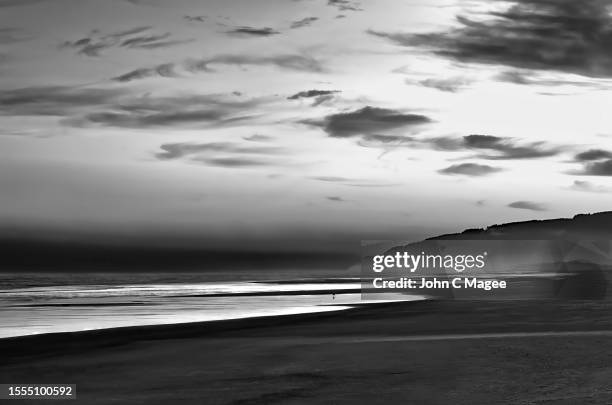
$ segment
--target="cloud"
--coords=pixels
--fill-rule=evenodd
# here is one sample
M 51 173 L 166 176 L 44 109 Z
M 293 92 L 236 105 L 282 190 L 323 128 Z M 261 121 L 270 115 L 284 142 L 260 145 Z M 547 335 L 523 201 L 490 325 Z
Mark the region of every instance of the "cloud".
M 328 5 L 336 8 L 341 11 L 362 11 L 361 6 L 360 8 L 360 3 L 352 0 L 328 0 Z
M 587 151 L 579 153 L 575 156 L 575 160 L 581 162 L 586 161 L 590 161 L 606 159 L 612 159 L 612 152 L 600 149 L 592 149 Z
M 226 32 L 227 34 L 232 35 L 250 37 L 266 37 L 280 34 L 280 32 L 272 28 L 268 27 L 264 27 L 260 28 L 245 26 L 240 26 L 242 27 L 237 27 Z
M 140 27 L 136 27 L 120 31 L 115 32 L 102 36 L 103 39 L 110 38 L 116 39 L 120 39 L 145 32 L 153 28 L 152 26 L 138 26 Z
M 484 12 L 486 18 L 475 20 L 462 15 L 457 16 L 458 26 L 444 31 L 417 34 L 368 31 L 374 35 L 385 38 L 399 45 L 424 49 L 439 56 L 463 62 L 498 65 L 537 70 L 558 71 L 592 77 L 612 77 L 612 55 L 610 48 L 612 41 L 612 16 L 609 10 L 610 0 L 577 1 L 573 0 L 510 0 L 508 9 Z
M 516 201 L 509 204 L 508 203 L 508 207 L 518 209 L 528 210 L 535 211 L 546 211 L 547 209 L 546 207 L 541 204 L 533 202 L 527 201 Z
M 393 147 L 428 148 L 438 151 L 461 152 L 476 152 L 471 158 L 491 160 L 512 160 L 544 158 L 560 154 L 566 147 L 548 145 L 543 141 L 525 143 L 513 138 L 488 135 L 469 135 L 461 137 L 454 137 L 444 136 L 425 138 L 400 134 L 368 133 L 360 136 L 359 145 L 369 147 Z M 353 132 L 343 131 L 335 131 L 340 134 L 331 136 L 352 136 L 362 134 L 357 130 Z M 325 127 L 327 121 L 306 121 L 307 124 Z M 371 124 L 356 125 L 360 128 L 366 128 Z M 384 132 L 384 124 L 380 124 L 380 132 Z M 334 126 L 327 131 L 333 131 Z M 345 124 L 341 119 L 340 124 Z M 346 132 L 350 135 L 343 135 Z M 345 127 L 341 126 L 341 130 Z
M 326 116 L 322 122 L 306 121 L 305 123 L 322 127 L 331 137 L 350 137 L 362 135 L 369 135 L 390 130 L 417 126 L 431 122 L 429 118 L 423 115 L 417 114 L 405 113 L 397 110 L 367 106 L 360 109 L 352 111 L 333 114 Z
M 401 143 L 410 142 L 414 140 L 414 138 L 409 136 L 396 135 L 372 134 L 362 135 L 362 140 L 361 142 L 362 146 L 372 146 L 372 144 L 377 144 L 378 146 L 388 144 L 397 144 Z
M 267 142 L 272 140 L 275 138 L 266 135 L 258 134 L 254 134 L 252 135 L 243 137 L 243 139 L 248 141 L 255 142 Z
M 141 36 L 129 38 L 121 42 L 119 46 L 136 49 L 152 49 L 163 48 L 186 43 L 194 41 L 193 39 L 183 40 L 171 40 L 167 39 L 172 35 L 169 33 L 164 33 L 164 34 L 144 36 Z
M 576 191 L 586 192 L 599 193 L 607 193 L 612 192 L 612 187 L 608 187 L 597 185 L 587 181 L 581 181 L 577 180 L 568 188 Z
M 496 75 L 495 79 L 499 81 L 521 85 L 559 86 L 567 85 L 597 88 L 606 89 L 606 87 L 592 81 L 585 81 L 569 80 L 561 78 L 547 78 L 538 73 L 533 71 L 517 70 L 511 70 L 502 72 Z
M 580 175 L 603 176 L 612 176 L 612 152 L 601 149 L 590 149 L 575 155 L 574 160 L 577 162 L 582 163 L 583 167 L 581 171 L 572 172 L 571 174 Z
M 314 176 L 309 179 L 329 183 L 335 183 L 340 184 L 345 186 L 358 187 L 391 187 L 399 185 L 396 183 L 381 182 L 376 180 L 372 180 L 355 178 L 350 178 L 338 176 Z
M 589 175 L 596 176 L 612 176 L 612 159 L 609 159 L 585 164 L 583 172 L 577 174 Z
M 0 94 L 0 115 L 16 115 L 20 116 L 37 115 L 66 116 L 84 108 L 105 104 L 117 101 L 119 97 L 125 94 L 125 90 L 110 88 L 106 89 L 86 87 L 64 86 L 35 86 L 1 91 Z
M 245 154 L 275 154 L 280 153 L 283 149 L 276 147 L 262 147 L 244 146 L 239 144 L 228 142 L 214 142 L 210 143 L 172 143 L 160 145 L 162 151 L 155 155 L 158 159 L 167 160 L 182 158 L 187 156 L 196 155 L 209 152 L 238 153 Z
M 192 16 L 186 15 L 182 18 L 186 20 L 186 21 L 193 22 L 197 22 L 201 23 L 206 21 L 209 18 L 206 16 L 201 16 L 203 15 L 197 16 Z
M 335 182 L 333 183 L 339 182 L 341 183 L 346 182 L 350 182 L 357 181 L 357 179 L 348 178 L 344 177 L 336 176 L 314 176 L 316 177 L 311 177 L 312 179 L 325 182 Z
M 468 150 L 487 151 L 477 155 L 478 158 L 494 160 L 530 159 L 554 156 L 561 152 L 563 148 L 550 146 L 541 141 L 521 144 L 512 138 L 487 135 L 474 134 L 459 138 L 439 137 L 423 141 L 430 143 L 435 149 L 452 151 L 463 150 Z
M 431 78 L 423 80 L 416 82 L 424 87 L 433 88 L 445 92 L 457 92 L 466 87 L 469 83 L 471 82 L 463 78 L 452 78 L 442 79 Z M 407 81 L 408 84 L 412 84 L 412 82 Z
M 206 70 L 210 64 L 219 64 L 243 66 L 246 65 L 257 65 L 261 66 L 270 65 L 278 67 L 282 69 L 311 72 L 323 72 L 324 70 L 320 62 L 314 58 L 308 56 L 295 54 L 290 54 L 266 56 L 250 56 L 242 55 L 219 55 L 208 59 L 200 60 L 198 64 L 192 66 L 195 68 L 202 68 Z
M 463 175 L 476 177 L 483 176 L 495 173 L 501 171 L 502 169 L 486 165 L 482 165 L 473 163 L 465 163 L 461 164 L 452 165 L 446 168 L 437 171 L 442 174 L 451 175 Z
M 287 152 L 283 148 L 267 146 L 246 146 L 235 143 L 227 142 L 214 142 L 210 143 L 174 143 L 164 144 L 160 146 L 161 151 L 154 155 L 158 160 L 170 160 L 187 159 L 194 162 L 207 164 L 207 165 L 233 168 L 271 165 L 280 161 L 274 158 Z
M 199 125 L 214 126 L 225 125 L 250 118 L 247 113 L 263 103 L 265 99 L 249 99 L 226 95 L 199 95 L 183 94 L 159 97 L 149 95 L 137 96 L 131 94 L 124 88 L 105 88 L 58 86 L 43 86 L 6 90 L 0 93 L 0 115 L 9 116 L 56 116 L 64 118 L 62 124 L 73 126 L 87 126 L 94 125 L 133 128 L 145 128 L 171 126 L 175 127 Z
M 257 167 L 255 166 L 267 166 L 271 164 L 270 160 L 260 159 L 245 158 L 235 157 L 228 157 L 226 158 L 219 158 L 197 159 L 195 160 L 201 163 L 205 163 L 212 166 L 216 166 L 230 168 Z
M 316 106 L 327 103 L 333 100 L 336 93 L 341 93 L 337 90 L 308 90 L 306 91 L 301 91 L 286 98 L 290 100 L 307 99 L 312 99 L 312 106 Z
M 308 56 L 293 54 L 285 54 L 283 55 L 260 56 L 238 55 L 219 55 L 205 59 L 188 59 L 178 63 L 165 63 L 152 67 L 144 67 L 133 70 L 112 78 L 112 80 L 122 82 L 127 82 L 155 77 L 169 78 L 170 77 L 178 77 L 183 73 L 189 73 L 193 74 L 203 72 L 210 73 L 214 73 L 215 69 L 210 65 L 247 66 L 274 66 L 285 70 L 289 70 L 320 73 L 326 71 L 321 63 L 314 58 Z
M 155 67 L 151 68 L 141 68 L 122 74 L 111 79 L 119 82 L 128 82 L 153 77 L 160 77 L 167 78 L 180 76 L 175 72 L 176 65 L 172 63 L 167 63 L 165 64 L 161 64 Z
M 171 126 L 185 124 L 193 124 L 216 123 L 223 121 L 226 116 L 227 112 L 221 109 L 213 108 L 202 110 L 170 111 L 172 112 L 159 111 L 142 113 L 132 112 L 116 112 L 112 111 L 98 112 L 88 114 L 80 120 L 71 120 L 74 125 L 100 124 L 98 125 L 131 128 L 145 128 L 159 126 Z
M 191 42 L 194 39 L 170 39 L 172 33 L 143 35 L 139 35 L 152 29 L 152 26 L 141 26 L 125 30 L 106 34 L 99 33 L 95 31 L 89 36 L 73 41 L 65 41 L 60 47 L 74 49 L 79 54 L 92 57 L 96 57 L 101 55 L 102 51 L 115 47 L 120 47 L 134 49 L 152 49 L 163 48 Z
M 339 91 L 337 90 L 309 90 L 305 91 L 302 91 L 294 94 L 288 97 L 287 98 L 287 99 L 292 100 L 296 100 L 302 98 L 311 98 L 321 96 L 330 95 L 335 93 L 339 93 Z
M 249 99 L 243 100 L 217 95 L 179 95 L 177 96 L 155 97 L 146 96 L 126 98 L 99 111 L 91 112 L 75 119 L 71 119 L 67 123 L 78 126 L 96 125 L 133 128 L 144 128 L 170 126 L 176 127 L 187 125 L 207 126 L 227 124 L 249 118 L 244 113 L 262 103 L 260 99 Z
M 302 19 L 298 20 L 292 22 L 290 26 L 291 29 L 296 29 L 306 27 L 311 25 L 319 19 L 316 17 L 307 17 Z

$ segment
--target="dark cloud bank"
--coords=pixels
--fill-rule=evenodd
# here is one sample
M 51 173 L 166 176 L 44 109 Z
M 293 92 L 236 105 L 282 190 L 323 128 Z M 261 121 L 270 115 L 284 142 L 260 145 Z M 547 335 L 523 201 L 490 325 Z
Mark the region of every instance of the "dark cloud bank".
M 580 171 L 576 172 L 572 174 L 598 176 L 612 176 L 612 152 L 601 149 L 591 149 L 575 155 L 575 161 L 582 164 L 584 168 Z
M 174 240 L 153 240 L 143 237 L 137 240 L 120 244 L 103 239 L 88 238 L 87 242 L 71 237 L 48 239 L 29 237 L 0 237 L 0 247 L 4 253 L 0 259 L 0 271 L 76 271 L 81 272 L 104 271 L 112 272 L 147 271 L 193 271 L 202 272 L 208 269 L 223 270 L 241 269 L 250 271 L 275 269 L 284 270 L 288 268 L 303 269 L 327 269 L 331 268 L 344 269 L 358 261 L 358 255 L 345 249 L 337 252 L 276 249 L 270 248 L 266 250 L 259 249 L 245 250 L 243 245 L 236 244 L 235 248 L 213 249 L 201 247 L 207 244 L 201 240 L 194 239 L 187 242 Z M 176 242 L 181 242 L 183 246 L 176 246 Z M 203 269 L 202 263 L 208 264 Z
M 593 77 L 612 77 L 612 18 L 609 7 L 612 3 L 610 0 L 590 0 L 586 1 L 566 0 L 512 0 L 509 7 L 503 11 L 489 11 L 484 20 L 479 16 L 478 21 L 462 15 L 457 16 L 458 27 L 445 31 L 416 34 L 370 31 L 374 35 L 385 38 L 399 45 L 424 49 L 440 56 L 463 62 L 469 62 L 500 65 L 529 69 L 559 71 Z

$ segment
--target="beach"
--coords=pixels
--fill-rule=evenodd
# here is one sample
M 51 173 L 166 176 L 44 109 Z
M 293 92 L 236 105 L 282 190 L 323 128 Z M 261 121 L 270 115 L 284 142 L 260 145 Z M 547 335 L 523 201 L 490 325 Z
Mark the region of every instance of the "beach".
M 11 383 L 43 382 L 77 384 L 77 402 L 92 404 L 163 404 L 172 403 L 195 404 L 343 403 L 486 404 L 609 404 L 612 400 L 612 320 L 610 303 L 606 301 L 502 301 L 498 302 L 456 301 L 421 301 L 365 305 L 343 311 L 172 325 L 124 328 L 1 339 L 0 346 L 5 358 L 0 367 L 3 382 Z

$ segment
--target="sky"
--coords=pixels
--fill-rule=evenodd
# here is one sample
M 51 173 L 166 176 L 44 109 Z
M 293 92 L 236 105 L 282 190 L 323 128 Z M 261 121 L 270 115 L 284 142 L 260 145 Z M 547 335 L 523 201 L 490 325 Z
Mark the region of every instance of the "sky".
M 141 238 L 220 249 L 234 247 L 259 250 L 356 250 L 360 240 L 381 239 L 411 240 L 493 224 L 608 210 L 612 195 L 612 14 L 612 0 L 376 0 L 359 2 L 350 0 L 0 0 L 0 226 L 4 234 L 123 241 Z

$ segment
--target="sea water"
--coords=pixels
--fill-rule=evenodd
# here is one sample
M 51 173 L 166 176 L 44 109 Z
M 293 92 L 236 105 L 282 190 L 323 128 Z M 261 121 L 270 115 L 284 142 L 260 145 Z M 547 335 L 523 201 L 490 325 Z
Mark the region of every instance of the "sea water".
M 238 274 L 233 277 L 217 274 L 169 274 L 162 273 L 94 274 L 0 274 L 0 338 L 55 332 L 68 332 L 129 326 L 182 323 L 344 310 L 358 303 L 366 303 L 361 299 L 359 279 L 330 277 L 267 279 L 260 274 L 256 277 L 245 274 Z M 412 300 L 422 298 L 403 295 L 396 295 L 388 300 Z

